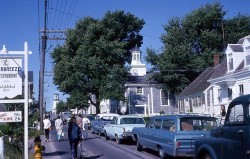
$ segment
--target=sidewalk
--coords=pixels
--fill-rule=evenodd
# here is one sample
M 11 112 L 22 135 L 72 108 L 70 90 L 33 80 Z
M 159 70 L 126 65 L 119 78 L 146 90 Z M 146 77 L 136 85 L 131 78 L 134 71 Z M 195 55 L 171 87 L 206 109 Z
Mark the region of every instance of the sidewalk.
M 45 142 L 45 135 L 41 135 L 40 138 L 42 142 L 41 141 L 41 145 L 45 146 L 45 150 L 46 151 L 42 152 L 42 158 L 45 159 L 70 159 L 70 146 L 68 142 L 68 138 L 64 136 L 61 142 L 58 142 L 57 137 L 56 130 L 53 129 L 50 133 L 50 137 L 49 142 Z M 29 144 L 29 154 L 35 155 L 34 154 L 34 139 L 29 139 L 28 146 Z

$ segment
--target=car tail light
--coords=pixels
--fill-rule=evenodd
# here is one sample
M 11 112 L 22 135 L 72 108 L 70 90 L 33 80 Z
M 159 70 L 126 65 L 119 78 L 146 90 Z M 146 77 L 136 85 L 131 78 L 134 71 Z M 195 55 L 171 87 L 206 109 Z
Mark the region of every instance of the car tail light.
M 177 141 L 176 144 L 176 148 L 180 148 L 181 146 L 181 142 Z

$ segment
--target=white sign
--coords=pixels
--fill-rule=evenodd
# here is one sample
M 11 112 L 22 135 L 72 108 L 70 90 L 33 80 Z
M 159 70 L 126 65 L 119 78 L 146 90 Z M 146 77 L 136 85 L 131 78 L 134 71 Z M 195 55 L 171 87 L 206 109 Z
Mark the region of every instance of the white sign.
M 22 115 L 21 111 L 10 111 L 8 112 L 0 112 L 0 122 L 21 122 L 22 120 Z
M 13 98 L 17 96 L 22 94 L 22 58 L 20 57 L 0 57 L 0 98 L 5 98 L 5 97 L 9 98 Z

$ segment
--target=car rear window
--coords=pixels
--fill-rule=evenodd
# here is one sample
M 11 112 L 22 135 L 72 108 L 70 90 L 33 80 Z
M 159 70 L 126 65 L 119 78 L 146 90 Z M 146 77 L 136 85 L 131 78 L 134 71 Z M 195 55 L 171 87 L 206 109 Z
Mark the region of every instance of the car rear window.
M 141 118 L 123 118 L 120 120 L 120 124 L 145 124 L 144 120 Z
M 214 118 L 182 118 L 180 121 L 180 125 L 181 131 L 195 131 L 199 130 L 204 131 L 208 131 L 218 126 L 218 123 L 216 119 Z

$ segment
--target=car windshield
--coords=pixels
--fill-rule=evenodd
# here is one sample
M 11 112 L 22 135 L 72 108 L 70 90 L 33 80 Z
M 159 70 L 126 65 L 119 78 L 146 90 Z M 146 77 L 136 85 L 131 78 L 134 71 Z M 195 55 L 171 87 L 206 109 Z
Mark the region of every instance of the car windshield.
M 87 118 L 91 121 L 93 121 L 95 119 L 94 116 L 88 116 Z
M 214 128 L 218 126 L 218 123 L 216 119 L 214 118 L 182 118 L 180 122 L 180 125 L 181 131 L 197 131 L 195 130 L 209 131 Z
M 123 118 L 120 120 L 120 124 L 145 124 L 144 120 L 141 118 Z
M 114 117 L 115 116 L 104 116 L 100 118 L 102 119 L 100 120 L 105 121 L 112 121 Z

